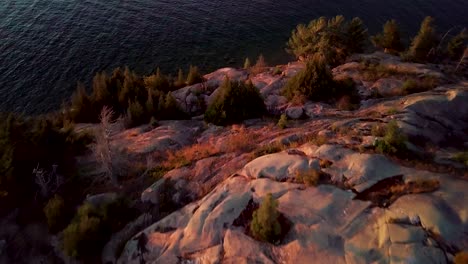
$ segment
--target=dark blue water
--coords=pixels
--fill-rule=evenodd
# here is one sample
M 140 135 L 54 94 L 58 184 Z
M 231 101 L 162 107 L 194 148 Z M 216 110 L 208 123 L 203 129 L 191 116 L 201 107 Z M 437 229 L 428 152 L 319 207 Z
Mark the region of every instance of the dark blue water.
M 422 18 L 427 15 L 434 16 L 441 31 L 457 25 L 468 25 L 468 0 L 364 0 L 360 1 L 340 0 L 219 0 L 213 1 L 197 0 L 0 0 L 0 110 L 38 113 L 58 108 L 61 102 L 69 97 L 75 88 L 77 81 L 88 82 L 96 72 L 126 65 L 141 73 L 149 73 L 159 65 L 165 72 L 175 72 L 179 66 L 198 65 L 206 72 L 227 65 L 241 65 L 246 56 L 254 58 L 263 53 L 270 64 L 284 63 L 291 58 L 283 51 L 290 32 L 298 23 L 304 23 L 316 17 L 342 14 L 348 17 L 357 16 L 362 17 L 372 32 L 378 30 L 387 19 L 396 18 L 408 34 L 416 31 Z

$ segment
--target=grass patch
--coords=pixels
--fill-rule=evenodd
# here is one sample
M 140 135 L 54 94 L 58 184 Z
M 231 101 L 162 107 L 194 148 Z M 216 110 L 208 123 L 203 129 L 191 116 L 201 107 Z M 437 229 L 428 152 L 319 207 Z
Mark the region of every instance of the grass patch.
M 402 93 L 405 94 L 409 94 L 422 92 L 430 90 L 435 88 L 439 84 L 439 80 L 437 78 L 433 77 L 425 77 L 419 80 L 415 79 L 409 79 L 404 82 L 402 89 Z
M 389 122 L 385 128 L 385 133 L 382 139 L 377 140 L 376 145 L 376 150 L 380 153 L 384 154 L 401 155 L 406 154 L 407 150 L 406 144 L 407 138 L 405 134 L 401 130 L 398 126 L 396 121 L 392 120 L 393 121 Z
M 378 182 L 371 187 L 360 193 L 356 197 L 356 199 L 370 201 L 376 206 L 384 208 L 388 207 L 400 197 L 407 194 L 412 194 L 425 193 L 432 192 L 436 190 L 440 187 L 439 181 L 434 179 L 417 179 L 405 183 L 403 179 L 403 175 L 399 175 L 384 179 Z
M 466 152 L 462 152 L 458 153 L 453 156 L 453 160 L 461 163 L 465 165 L 466 166 L 468 166 L 468 151 Z
M 371 131 L 371 135 L 377 137 L 383 137 L 385 134 L 385 127 L 383 125 L 379 124 L 375 124 L 372 128 Z
M 401 75 L 401 73 L 395 69 L 390 68 L 384 65 L 366 62 L 361 62 L 361 69 L 362 75 L 364 80 L 369 81 L 377 81 L 378 79 L 385 78 L 398 75 Z
M 262 146 L 254 151 L 253 154 L 254 158 L 256 158 L 262 156 L 279 152 L 285 150 L 288 146 L 279 142 L 274 142 L 276 143 L 272 143 Z

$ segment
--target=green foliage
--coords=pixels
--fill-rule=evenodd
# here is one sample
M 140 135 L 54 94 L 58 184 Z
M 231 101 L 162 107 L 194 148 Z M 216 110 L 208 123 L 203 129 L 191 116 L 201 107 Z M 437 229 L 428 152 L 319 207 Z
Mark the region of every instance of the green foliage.
M 393 120 L 393 121 L 389 122 L 385 129 L 385 133 L 382 139 L 377 141 L 376 146 L 376 150 L 381 153 L 386 154 L 404 154 L 407 150 L 406 144 L 407 138 L 398 126 L 397 122 Z
M 413 79 L 409 79 L 404 82 L 402 89 L 403 94 L 409 94 L 427 91 L 432 89 L 436 87 L 437 86 L 439 82 L 437 78 L 431 77 L 424 77 L 424 78 L 417 80 Z
M 173 93 L 169 93 L 165 95 L 164 103 L 160 111 L 159 116 L 162 119 L 167 119 L 172 120 L 183 119 L 187 118 L 187 114 L 181 109 L 180 108 L 176 100 L 172 94 Z
M 466 166 L 468 166 L 468 151 L 464 152 L 461 152 L 454 155 L 453 160 L 454 160 L 463 164 Z
M 460 32 L 460 33 L 450 39 L 447 45 L 447 51 L 450 58 L 454 60 L 459 60 L 462 56 L 465 49 L 467 47 L 468 35 L 466 28 L 463 28 Z
M 190 85 L 191 85 L 202 82 L 204 81 L 203 76 L 199 73 L 198 68 L 199 67 L 194 66 L 190 66 L 190 67 L 187 79 L 187 84 Z
M 282 114 L 277 124 L 277 126 L 281 129 L 287 128 L 286 127 L 288 123 L 287 115 L 286 114 Z
M 71 104 L 62 111 L 66 113 L 67 118 L 74 122 L 93 123 L 99 122 L 99 115 L 103 107 L 110 107 L 114 112 L 114 118 L 121 116 L 126 117 L 128 126 L 135 126 L 147 123 L 151 117 L 175 119 L 186 118 L 186 115 L 177 107 L 173 107 L 177 104 L 169 94 L 173 90 L 179 86 L 184 86 L 185 82 L 183 73 L 180 69 L 178 80 L 173 84 L 169 77 L 165 76 L 158 67 L 156 73 L 142 78 L 127 68 L 123 72 L 120 68 L 116 68 L 111 77 L 104 73 L 97 73 L 93 80 L 93 92 L 88 96 L 84 85 L 78 85 L 77 89 L 71 99 Z M 191 78 L 198 81 L 200 76 L 196 67 L 191 67 Z
M 308 61 L 305 69 L 297 74 L 288 81 L 282 91 L 282 92 L 288 99 L 293 101 L 303 96 L 313 101 L 319 101 L 337 99 L 347 96 L 350 104 L 355 104 L 359 102 L 359 97 L 354 83 L 351 79 L 347 79 L 335 81 L 332 74 L 323 57 L 317 56 Z
M 251 71 L 253 74 L 257 74 L 263 72 L 264 70 L 267 66 L 267 64 L 263 55 L 261 53 L 257 59 L 256 63 L 252 68 L 251 66 Z
M 438 43 L 438 38 L 435 27 L 434 28 L 433 23 L 434 19 L 428 15 L 423 21 L 420 28 L 419 32 L 412 42 L 408 52 L 408 55 L 411 60 L 417 62 L 424 62 L 432 59 L 434 55 L 435 49 Z
M 277 210 L 278 204 L 277 200 L 273 198 L 270 192 L 263 200 L 259 208 L 253 213 L 253 217 L 252 221 L 250 225 L 250 230 L 252 234 L 255 238 L 265 242 L 270 242 L 272 243 L 278 240 L 281 233 L 281 226 L 278 220 L 279 216 L 279 212 Z
M 249 81 L 247 83 L 239 82 L 232 82 L 227 77 L 219 89 L 219 92 L 212 103 L 208 107 L 205 113 L 205 121 L 218 125 L 224 125 L 241 122 L 246 119 L 260 117 L 265 113 L 266 109 L 263 99 L 255 86 Z
M 354 17 L 347 25 L 345 37 L 347 50 L 348 54 L 358 53 L 363 52 L 363 48 L 368 39 L 367 30 L 363 22 L 359 17 Z
M 401 43 L 399 27 L 396 21 L 392 19 L 386 22 L 383 27 L 383 32 L 376 35 L 371 38 L 372 42 L 376 47 L 384 49 L 390 52 L 390 53 L 399 52 L 403 50 L 403 44 Z
M 104 204 L 97 208 L 90 203 L 86 203 L 81 206 L 71 223 L 64 229 L 62 242 L 64 253 L 68 256 L 85 260 L 99 255 L 102 248 L 108 240 L 113 232 L 119 231 L 122 227 L 136 216 L 136 212 L 129 207 L 127 200 L 120 198 L 112 202 Z
M 243 68 L 247 70 L 248 69 L 250 69 L 251 65 L 251 63 L 248 57 L 247 57 L 244 62 L 244 64 Z
M 313 170 L 310 170 L 302 172 L 296 172 L 296 181 L 304 184 L 310 187 L 313 186 L 317 186 L 319 182 L 320 178 L 320 172 L 312 169 Z
M 41 116 L 28 118 L 19 117 L 13 114 L 0 114 L 0 157 L 0 191 L 2 194 L 0 197 L 0 213 L 6 210 L 16 207 L 20 207 L 26 203 L 30 202 L 38 191 L 38 187 L 32 174 L 33 169 L 39 166 L 49 171 L 53 164 L 58 165 L 58 173 L 65 177 L 74 173 L 75 155 L 83 152 L 89 142 L 86 137 L 82 137 L 74 133 L 73 127 L 69 125 L 65 125 L 63 121 L 51 119 L 56 117 Z
M 130 101 L 128 105 L 126 120 L 125 124 L 127 128 L 129 128 L 137 126 L 143 124 L 147 122 L 147 117 L 145 114 L 145 110 L 142 106 L 138 101 L 134 101 L 132 102 Z
M 155 74 L 149 76 L 144 78 L 144 84 L 146 88 L 147 89 L 154 92 L 156 91 L 160 91 L 167 92 L 171 91 L 173 87 L 169 81 L 168 77 L 161 73 L 160 69 L 158 67 L 157 70 Z
M 317 54 L 323 56 L 328 64 L 333 65 L 337 65 L 344 61 L 347 56 L 355 52 L 361 52 L 364 44 L 367 38 L 367 30 L 359 18 L 353 18 L 350 22 L 346 22 L 344 16 L 337 16 L 330 19 L 323 17 L 313 20 L 307 25 L 301 24 L 296 27 L 291 36 L 287 44 L 287 51 L 299 58 L 307 59 Z
M 58 195 L 56 195 L 48 201 L 43 210 L 46 217 L 50 232 L 56 232 L 62 229 L 66 224 L 67 217 L 66 212 L 65 203 L 63 199 L 63 198 Z
M 186 81 L 184 77 L 184 74 L 182 69 L 179 69 L 178 73 L 178 77 L 174 84 L 175 87 L 180 88 L 184 86 L 185 86 L 185 81 Z

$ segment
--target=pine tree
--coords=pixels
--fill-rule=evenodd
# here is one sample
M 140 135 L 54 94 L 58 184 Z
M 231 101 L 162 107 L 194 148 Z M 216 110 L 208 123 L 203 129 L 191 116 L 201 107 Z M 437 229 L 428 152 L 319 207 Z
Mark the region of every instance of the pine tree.
M 244 62 L 244 64 L 243 68 L 247 70 L 248 69 L 250 69 L 251 65 L 249 58 L 247 57 Z
M 333 76 L 323 57 L 318 55 L 317 55 L 306 64 L 306 68 L 290 79 L 283 89 L 283 94 L 290 100 L 297 96 L 304 96 L 311 100 L 318 101 L 327 99 L 334 96 L 334 89 L 336 85 L 333 79 Z
M 185 80 L 183 70 L 179 68 L 178 75 L 178 77 L 174 85 L 175 86 L 179 88 L 183 87 L 185 84 Z
M 429 60 L 433 57 L 438 40 L 436 30 L 433 25 L 434 19 L 428 15 L 423 21 L 420 28 L 419 32 L 413 40 L 411 45 L 409 49 L 409 56 L 411 60 L 418 62 L 424 62 Z
M 377 35 L 372 37 L 371 39 L 373 43 L 376 47 L 385 49 L 386 51 L 393 52 L 398 52 L 403 50 L 403 44 L 401 43 L 399 27 L 396 21 L 392 19 L 386 22 L 383 27 L 383 32 Z
M 362 51 L 364 43 L 367 38 L 367 30 L 364 26 L 362 21 L 358 18 L 354 18 L 348 23 L 343 16 L 337 16 L 330 19 L 323 17 L 313 20 L 307 25 L 300 24 L 293 31 L 287 45 L 287 51 L 302 60 L 307 60 L 319 54 L 324 57 L 327 63 L 333 66 L 340 64 L 349 54 Z
M 460 32 L 460 33 L 450 39 L 447 45 L 447 51 L 450 58 L 454 60 L 459 60 L 462 56 L 465 49 L 467 47 L 468 35 L 466 28 L 463 28 Z
M 360 18 L 356 17 L 355 16 L 347 25 L 346 35 L 347 41 L 346 42 L 347 48 L 347 52 L 348 54 L 357 53 L 363 52 L 363 48 L 367 39 L 368 39 L 367 30 L 363 22 Z
M 189 71 L 187 79 L 187 85 L 191 85 L 202 82 L 203 81 L 203 77 L 201 75 L 198 70 L 198 67 L 194 66 L 191 65 Z

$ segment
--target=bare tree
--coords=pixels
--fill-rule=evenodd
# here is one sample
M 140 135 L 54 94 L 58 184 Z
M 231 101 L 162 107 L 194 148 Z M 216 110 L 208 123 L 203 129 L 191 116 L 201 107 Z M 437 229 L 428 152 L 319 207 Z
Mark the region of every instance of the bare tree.
M 113 183 L 113 184 L 118 185 L 118 181 L 117 177 L 118 175 L 117 171 L 121 162 L 121 158 L 116 150 L 114 146 L 112 146 L 111 139 L 112 134 L 122 129 L 120 124 L 122 123 L 113 119 L 114 113 L 112 109 L 106 106 L 101 110 L 100 118 L 100 122 L 99 126 L 95 129 L 95 142 L 92 147 L 93 152 L 96 159 L 100 164 L 104 172 L 105 177 Z
M 57 172 L 58 165 L 52 165 L 52 171 L 47 171 L 44 169 L 39 167 L 39 163 L 36 168 L 33 170 L 33 174 L 35 177 L 35 181 L 37 185 L 38 185 L 40 189 L 40 193 L 42 197 L 46 197 L 50 194 L 54 194 L 63 183 L 63 179 Z

